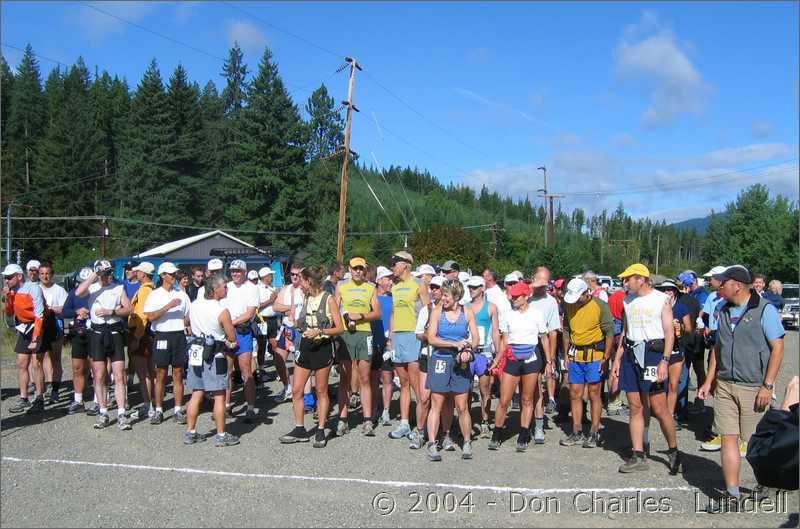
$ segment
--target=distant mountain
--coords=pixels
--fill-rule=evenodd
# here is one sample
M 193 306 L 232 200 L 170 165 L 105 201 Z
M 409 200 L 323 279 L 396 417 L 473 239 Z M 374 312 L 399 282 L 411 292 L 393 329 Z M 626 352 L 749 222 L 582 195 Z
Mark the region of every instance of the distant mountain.
M 704 235 L 708 228 L 711 219 L 711 215 L 701 218 L 695 218 L 672 224 L 671 226 L 679 230 L 687 230 L 694 229 L 699 235 Z M 725 215 L 725 213 L 719 213 L 716 215 Z

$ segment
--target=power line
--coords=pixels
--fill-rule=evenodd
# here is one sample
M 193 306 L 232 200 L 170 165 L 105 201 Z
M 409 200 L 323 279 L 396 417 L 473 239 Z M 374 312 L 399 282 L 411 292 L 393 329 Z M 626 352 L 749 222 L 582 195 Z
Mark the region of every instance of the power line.
M 421 231 L 421 228 L 415 213 L 414 208 L 410 201 L 406 192 L 405 187 L 399 174 L 395 174 L 396 178 L 400 185 L 406 200 L 408 204 L 411 211 L 412 217 L 415 222 L 417 226 L 417 229 Z M 374 152 L 371 152 L 372 157 L 378 165 L 380 170 L 380 164 L 375 156 Z
M 45 188 L 38 189 L 12 196 L 12 201 L 22 197 L 45 194 L 53 190 L 88 182 L 109 176 L 115 175 L 119 174 L 115 171 L 107 173 L 103 173 L 93 176 L 81 178 L 77 180 L 52 185 Z
M 56 63 L 66 68 L 68 65 L 60 61 L 32 52 L 34 56 L 51 62 Z M 25 53 L 26 51 L 25 49 L 6 43 L 2 43 L 2 46 L 19 51 Z

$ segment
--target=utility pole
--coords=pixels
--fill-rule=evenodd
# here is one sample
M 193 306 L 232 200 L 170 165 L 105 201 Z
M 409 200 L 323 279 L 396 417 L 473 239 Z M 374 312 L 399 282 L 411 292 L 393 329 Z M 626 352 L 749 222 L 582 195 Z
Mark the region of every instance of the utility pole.
M 9 202 L 7 210 L 6 229 L 6 264 L 9 264 L 11 261 L 11 211 L 13 202 Z
M 659 268 L 659 262 L 660 242 L 660 231 L 657 236 L 657 246 L 656 250 L 655 269 L 655 273 L 658 274 Z
M 551 247 L 555 247 L 555 236 L 554 221 L 553 200 L 556 198 L 561 198 L 565 195 L 556 195 L 548 193 L 547 184 L 547 170 L 545 166 L 542 166 L 537 169 L 542 170 L 544 174 L 544 188 L 538 190 L 540 194 L 544 199 L 546 204 L 546 223 L 547 225 L 545 241 L 547 246 Z
M 107 257 L 107 239 L 109 235 L 109 231 L 107 221 L 105 217 L 101 221 L 102 232 L 101 239 L 101 253 L 100 257 L 103 258 Z
M 546 166 L 541 166 L 536 169 L 543 171 L 544 177 L 544 188 L 537 190 L 544 199 L 545 203 L 545 221 L 546 227 L 544 232 L 545 236 L 545 245 L 549 246 L 549 217 L 547 211 L 547 198 L 548 194 L 547 185 L 547 171 Z
M 363 70 L 361 66 L 357 63 L 356 59 L 351 57 L 346 57 L 345 61 L 350 64 L 350 72 L 348 90 L 348 97 L 347 101 L 341 103 L 347 107 L 345 131 L 344 157 L 340 186 L 340 193 L 339 216 L 337 243 L 337 260 L 341 262 L 344 256 L 344 245 L 346 214 L 347 200 L 348 171 L 350 150 L 350 135 L 353 110 L 359 111 L 353 104 L 353 94 L 356 70 Z
M 491 227 L 492 237 L 493 250 L 492 255 L 493 258 L 496 258 L 497 252 L 497 224 L 493 223 Z

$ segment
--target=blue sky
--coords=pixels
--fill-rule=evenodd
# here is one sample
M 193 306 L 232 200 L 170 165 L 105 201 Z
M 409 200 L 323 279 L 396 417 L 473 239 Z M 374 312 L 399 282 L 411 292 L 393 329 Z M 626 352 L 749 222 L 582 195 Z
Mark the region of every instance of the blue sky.
M 347 74 L 334 74 L 344 54 L 355 56 L 365 67 L 356 80 L 355 102 L 362 112 L 354 118 L 352 148 L 371 164 L 427 167 L 438 178 L 534 199 L 543 182 L 537 166 L 547 165 L 551 190 L 566 194 L 560 204 L 567 210 L 580 206 L 592 213 L 622 201 L 631 214 L 673 221 L 706 215 L 712 209 L 721 210 L 744 186 L 764 181 L 773 190 L 798 200 L 798 3 L 721 3 L 547 3 L 231 2 L 259 17 L 260 21 L 223 2 L 100 2 L 92 4 L 116 16 L 203 50 L 205 54 L 159 37 L 76 2 L 6 2 L 2 4 L 2 50 L 13 67 L 22 55 L 8 46 L 31 44 L 39 55 L 70 64 L 81 54 L 89 65 L 126 78 L 133 89 L 154 56 L 165 80 L 180 62 L 201 85 L 212 78 L 221 88 L 221 60 L 235 39 L 243 47 L 251 71 L 255 70 L 264 46 L 269 45 L 295 101 L 301 107 L 312 90 L 324 82 L 337 100 L 346 98 Z M 55 63 L 40 59 L 45 74 Z

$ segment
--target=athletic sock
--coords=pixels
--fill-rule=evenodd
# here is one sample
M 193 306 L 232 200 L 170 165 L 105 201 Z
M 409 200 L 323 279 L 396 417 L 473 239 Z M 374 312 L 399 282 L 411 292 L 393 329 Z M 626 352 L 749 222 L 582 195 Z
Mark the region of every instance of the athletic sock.
M 544 422 L 544 418 L 542 417 L 536 417 L 535 420 L 535 428 L 538 429 L 543 429 Z
M 74 401 L 79 404 L 83 402 L 83 395 L 79 393 L 75 393 L 74 396 Z
M 634 451 L 634 456 L 638 458 L 643 459 L 645 456 L 644 451 Z
M 190 432 L 189 433 L 194 435 L 195 433 L 196 435 L 196 429 L 192 429 L 188 431 Z
M 740 496 L 740 492 L 738 484 L 733 486 L 730 486 L 726 487 L 727 492 L 732 496 L 733 496 L 737 498 Z
M 108 415 L 108 408 L 104 407 L 100 407 L 100 414 Z
M 177 413 L 182 411 L 180 406 L 175 406 L 174 409 L 174 413 Z
M 118 411 L 118 417 L 120 418 L 124 417 L 125 413 L 125 409 L 123 408 L 119 408 Z
M 163 411 L 162 407 L 157 406 L 156 408 L 156 412 L 159 413 L 163 413 Z
M 409 426 L 409 422 L 410 421 L 406 420 L 401 419 L 401 425 L 404 425 Z

